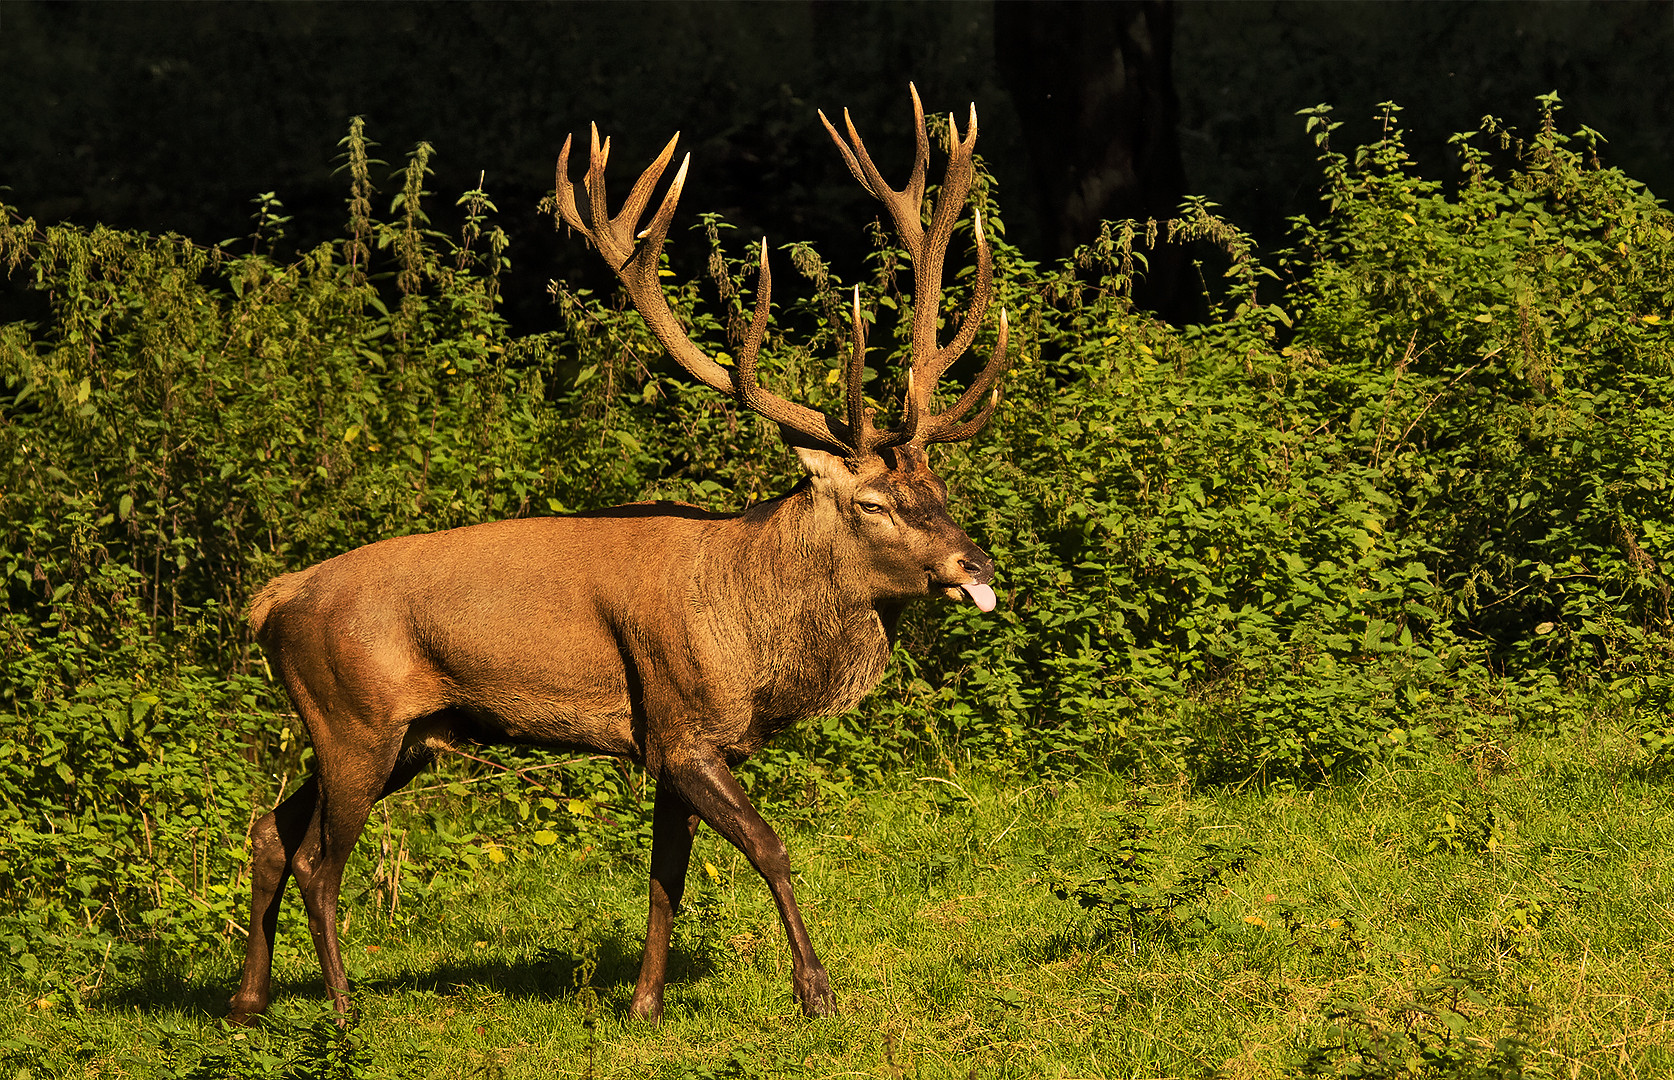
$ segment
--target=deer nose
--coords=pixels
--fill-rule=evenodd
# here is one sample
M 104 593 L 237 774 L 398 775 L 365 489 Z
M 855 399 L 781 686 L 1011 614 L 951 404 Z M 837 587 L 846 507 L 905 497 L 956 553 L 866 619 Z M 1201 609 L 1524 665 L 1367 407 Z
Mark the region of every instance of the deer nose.
M 961 569 L 968 574 L 975 583 L 986 584 L 993 576 L 995 569 L 993 562 L 987 555 L 979 550 L 974 549 L 959 558 L 958 562 Z

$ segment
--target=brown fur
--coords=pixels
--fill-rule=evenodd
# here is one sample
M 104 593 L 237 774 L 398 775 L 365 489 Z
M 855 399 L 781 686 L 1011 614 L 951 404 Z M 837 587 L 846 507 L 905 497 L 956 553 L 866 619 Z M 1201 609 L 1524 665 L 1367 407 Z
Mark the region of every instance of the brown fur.
M 298 878 L 328 987 L 341 1005 L 347 986 L 335 934 L 336 900 L 344 862 L 376 800 L 405 784 L 442 747 L 465 742 L 513 741 L 610 753 L 644 764 L 657 783 L 651 922 L 633 1013 L 659 1016 L 669 934 L 697 821 L 707 821 L 751 858 L 771 886 L 793 947 L 793 985 L 806 1012 L 828 1013 L 834 999 L 792 897 L 784 845 L 753 809 L 728 770 L 790 723 L 852 709 L 883 675 L 894 622 L 905 602 L 991 577 L 992 565 L 947 516 L 942 484 L 925 465 L 893 468 L 878 457 L 857 472 L 836 455 L 802 451 L 812 477 L 789 494 L 731 516 L 670 504 L 629 506 L 569 517 L 504 521 L 374 543 L 270 582 L 249 605 L 249 622 L 314 741 L 319 773 L 254 827 L 252 932 L 233 1018 L 242 1021 L 267 1007 L 273 934 L 285 879 Z

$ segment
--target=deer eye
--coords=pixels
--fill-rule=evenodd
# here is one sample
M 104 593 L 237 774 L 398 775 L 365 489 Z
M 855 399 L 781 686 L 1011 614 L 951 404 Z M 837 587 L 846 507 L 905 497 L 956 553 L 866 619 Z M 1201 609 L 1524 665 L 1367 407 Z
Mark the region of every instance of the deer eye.
M 870 501 L 858 502 L 858 504 L 861 510 L 868 514 L 875 515 L 887 513 L 887 508 L 884 504 Z

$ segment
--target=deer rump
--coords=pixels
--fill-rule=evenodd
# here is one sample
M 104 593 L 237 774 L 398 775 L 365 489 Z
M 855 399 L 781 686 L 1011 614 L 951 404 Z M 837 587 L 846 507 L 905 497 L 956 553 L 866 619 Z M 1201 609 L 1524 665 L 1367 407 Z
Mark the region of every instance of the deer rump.
M 929 466 L 928 445 L 967 439 L 993 414 L 1006 357 L 1005 313 L 988 363 L 950 409 L 935 412 L 930 397 L 946 368 L 971 344 L 992 294 L 991 259 L 978 214 L 972 220 L 978 267 L 970 306 L 949 343 L 939 340 L 941 263 L 970 187 L 976 111 L 962 140 L 954 126 L 948 169 L 926 233 L 921 218 L 929 140 L 915 89 L 918 157 L 903 191 L 885 186 L 849 123 L 849 147 L 826 121 L 853 174 L 885 204 L 914 266 L 913 346 L 899 425 L 880 431 L 863 396 L 866 324 L 855 289 L 844 415 L 837 418 L 779 398 L 757 383 L 754 361 L 766 328 L 771 278 L 763 240 L 754 321 L 731 369 L 695 346 L 666 303 L 656 269 L 687 167 L 684 162 L 646 230 L 637 224 L 674 149 L 674 139 L 639 179 L 617 217 L 607 214 L 603 175 L 610 146 L 594 133 L 587 179 L 590 223 L 580 218 L 567 172 L 568 141 L 559 159 L 556 206 L 560 219 L 600 249 L 662 345 L 690 374 L 780 426 L 808 474 L 791 492 L 733 515 L 671 503 L 637 504 L 565 517 L 503 521 L 380 541 L 273 580 L 254 598 L 248 621 L 313 740 L 317 772 L 252 827 L 252 917 L 242 978 L 230 1019 L 244 1023 L 269 1005 L 273 946 L 284 885 L 296 878 L 329 994 L 341 1014 L 350 1006 L 335 919 L 343 869 L 376 801 L 406 785 L 443 748 L 462 743 L 531 743 L 619 755 L 644 765 L 655 782 L 647 943 L 629 1014 L 660 1019 L 672 921 L 681 901 L 694 832 L 704 821 L 744 853 L 769 886 L 790 942 L 793 992 L 806 1015 L 828 1015 L 836 1002 L 794 899 L 785 845 L 755 810 L 729 769 L 795 720 L 849 711 L 882 679 L 898 614 L 912 600 L 941 596 L 993 610 L 993 562 L 949 517 L 946 486 Z

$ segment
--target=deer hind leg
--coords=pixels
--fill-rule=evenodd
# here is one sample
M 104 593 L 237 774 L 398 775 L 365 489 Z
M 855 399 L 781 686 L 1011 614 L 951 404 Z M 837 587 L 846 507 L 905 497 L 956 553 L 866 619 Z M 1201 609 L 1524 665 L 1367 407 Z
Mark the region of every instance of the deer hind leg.
M 313 775 L 271 813 L 258 820 L 252 830 L 252 916 L 241 985 L 231 1002 L 229 1022 L 247 1025 L 253 1016 L 265 1012 L 270 1002 L 272 954 L 285 884 L 295 871 L 298 853 L 307 845 L 308 854 L 303 860 L 302 872 L 306 875 L 320 863 L 319 776 Z M 402 788 L 433 759 L 428 752 L 416 751 L 403 756 L 381 790 L 380 799 Z M 307 906 L 310 891 L 298 880 Z M 310 927 L 315 923 L 310 905 Z M 335 915 L 335 901 L 330 908 Z
M 230 1003 L 230 1022 L 246 1025 L 253 1015 L 264 1012 L 270 1001 L 272 953 L 284 888 L 291 874 L 292 859 L 301 845 L 315 811 L 318 789 L 317 778 L 311 776 L 299 789 L 256 822 L 251 832 L 252 858 L 252 903 L 247 950 L 240 987 Z
M 701 819 L 740 850 L 764 878 L 778 908 L 791 948 L 793 990 L 806 1016 L 828 1016 L 835 1012 L 835 998 L 830 988 L 828 976 L 811 943 L 792 890 L 788 853 L 783 842 L 756 810 L 722 759 L 711 750 L 680 747 L 667 753 L 659 783 L 659 797 L 664 783 L 671 782 Z
M 673 919 L 678 912 L 683 894 L 693 839 L 701 819 L 673 784 L 664 780 L 657 783 L 654 805 L 650 876 L 650 905 L 645 953 L 630 1007 L 630 1017 L 659 1023 L 663 1010 L 663 996 Z
M 403 754 L 400 739 L 374 747 L 357 747 L 342 741 L 329 749 L 315 745 L 320 762 L 320 797 L 302 844 L 292 859 L 292 869 L 308 913 L 309 926 L 327 988 L 337 1012 L 345 1015 L 350 1011 L 348 978 L 342 961 L 337 929 L 337 911 L 343 871 L 376 801 L 403 786 L 430 761 L 428 753 Z

